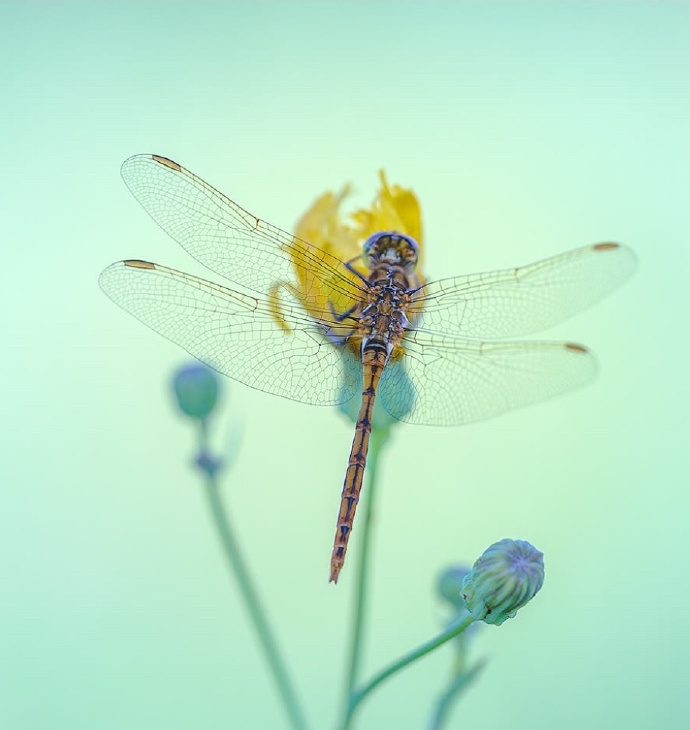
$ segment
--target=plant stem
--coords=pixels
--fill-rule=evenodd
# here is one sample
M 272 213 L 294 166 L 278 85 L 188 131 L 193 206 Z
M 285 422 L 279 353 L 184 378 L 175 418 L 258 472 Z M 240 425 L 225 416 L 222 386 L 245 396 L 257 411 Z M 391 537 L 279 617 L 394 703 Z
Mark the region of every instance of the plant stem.
M 286 668 L 250 575 L 246 564 L 229 522 L 228 516 L 220 497 L 218 483 L 215 475 L 206 474 L 205 489 L 211 514 L 228 563 L 236 579 L 264 654 L 268 663 L 292 727 L 296 730 L 304 730 L 308 727 Z M 201 439 L 205 446 L 205 427 L 202 426 Z
M 479 660 L 472 668 L 467 671 L 460 673 L 454 677 L 447 688 L 440 697 L 428 730 L 441 730 L 449 713 L 453 703 L 459 696 L 476 677 L 486 664 L 485 660 Z
M 399 659 L 380 672 L 360 688 L 351 694 L 343 729 L 346 730 L 350 727 L 352 718 L 356 709 L 362 701 L 369 693 L 386 679 L 418 659 L 424 656 L 461 633 L 475 621 L 471 614 L 465 610 L 441 633 L 416 649 L 404 655 Z
M 382 447 L 388 436 L 388 430 L 372 428 L 367 466 L 368 475 L 362 503 L 363 513 L 360 517 L 360 525 L 362 529 L 362 534 L 356 571 L 356 581 L 354 614 L 351 632 L 350 651 L 345 691 L 345 705 L 346 711 L 361 668 L 361 660 L 364 631 L 366 600 L 368 582 L 371 529 L 378 462 Z

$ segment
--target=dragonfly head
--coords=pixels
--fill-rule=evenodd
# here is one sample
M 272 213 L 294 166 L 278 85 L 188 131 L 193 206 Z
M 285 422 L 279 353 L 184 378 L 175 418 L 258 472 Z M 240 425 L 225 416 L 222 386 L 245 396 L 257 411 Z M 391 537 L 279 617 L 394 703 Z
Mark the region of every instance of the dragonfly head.
M 369 237 L 363 245 L 363 259 L 369 269 L 380 263 L 387 263 L 400 265 L 406 270 L 411 271 L 415 268 L 419 255 L 419 247 L 416 241 L 411 237 L 394 232 L 378 232 Z

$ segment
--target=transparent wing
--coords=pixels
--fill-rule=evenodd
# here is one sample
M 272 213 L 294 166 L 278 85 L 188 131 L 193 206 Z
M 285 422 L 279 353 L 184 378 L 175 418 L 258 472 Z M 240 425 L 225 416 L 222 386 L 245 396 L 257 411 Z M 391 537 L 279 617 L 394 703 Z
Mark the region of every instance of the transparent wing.
M 309 404 L 330 405 L 345 402 L 361 389 L 361 364 L 344 348 L 335 347 L 324 335 L 323 330 L 307 316 L 285 288 L 276 293 L 273 300 L 255 298 L 166 267 L 142 261 L 121 261 L 113 264 L 103 271 L 99 280 L 101 288 L 114 302 L 156 331 L 184 348 L 189 353 L 225 375 L 253 388 Z M 285 328 L 279 328 L 274 315 L 277 308 L 280 312 Z
M 595 303 L 625 281 L 634 271 L 636 260 L 631 250 L 617 243 L 601 243 L 583 247 L 522 267 L 439 280 L 425 285 L 414 296 L 410 309 L 411 315 L 422 315 L 418 329 L 456 336 L 481 339 L 499 339 L 526 335 L 551 327 Z
M 338 258 L 252 215 L 200 178 L 171 160 L 159 156 L 146 154 L 131 157 L 122 164 L 121 173 L 128 188 L 156 223 L 202 264 L 222 276 L 256 293 L 266 294 L 275 283 L 293 281 L 296 267 L 300 272 L 302 288 L 308 301 L 312 294 L 308 286 L 314 287 L 314 301 L 320 301 L 319 294 L 337 302 L 339 295 L 357 299 L 360 289 L 352 274 Z
M 385 409 L 396 418 L 410 423 L 424 425 L 457 425 L 485 419 L 507 411 L 544 400 L 584 385 L 593 379 L 597 372 L 596 360 L 583 346 L 570 343 L 538 342 L 514 342 L 490 343 L 449 338 L 414 331 L 404 342 L 406 353 L 401 360 L 389 365 L 382 376 L 378 396 Z

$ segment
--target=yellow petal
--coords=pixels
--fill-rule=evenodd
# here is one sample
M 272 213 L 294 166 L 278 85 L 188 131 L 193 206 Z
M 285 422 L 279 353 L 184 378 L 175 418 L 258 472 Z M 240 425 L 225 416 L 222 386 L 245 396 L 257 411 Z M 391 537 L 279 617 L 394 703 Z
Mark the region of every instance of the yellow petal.
M 379 172 L 380 188 L 370 208 L 360 209 L 350 214 L 351 224 L 341 217 L 341 206 L 351 189 L 347 184 L 338 193 L 326 192 L 318 198 L 299 220 L 295 229 L 296 239 L 289 249 L 299 283 L 293 290 L 309 313 L 318 320 L 331 311 L 342 313 L 352 308 L 357 303 L 344 293 L 334 296 L 333 288 L 322 285 L 322 276 L 300 264 L 308 258 L 304 241 L 311 243 L 341 260 L 349 263 L 362 274 L 366 274 L 367 270 L 360 256 L 364 241 L 372 234 L 381 231 L 394 231 L 412 236 L 420 245 L 420 260 L 422 243 L 421 211 L 417 198 L 411 190 L 397 185 L 389 186 L 383 169 Z M 358 278 L 352 272 L 340 271 L 356 283 Z M 280 326 L 285 326 L 277 309 L 274 314 Z

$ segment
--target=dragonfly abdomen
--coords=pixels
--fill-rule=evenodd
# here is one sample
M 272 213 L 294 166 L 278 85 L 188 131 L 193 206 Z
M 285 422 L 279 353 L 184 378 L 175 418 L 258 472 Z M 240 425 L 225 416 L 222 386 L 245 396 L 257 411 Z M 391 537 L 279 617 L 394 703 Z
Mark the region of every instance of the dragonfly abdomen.
M 388 359 L 389 347 L 386 342 L 373 337 L 363 348 L 363 385 L 362 400 L 345 477 L 335 535 L 330 568 L 330 582 L 337 582 L 339 574 L 344 564 L 347 547 L 362 486 L 372 425 L 372 419 L 377 387 Z

